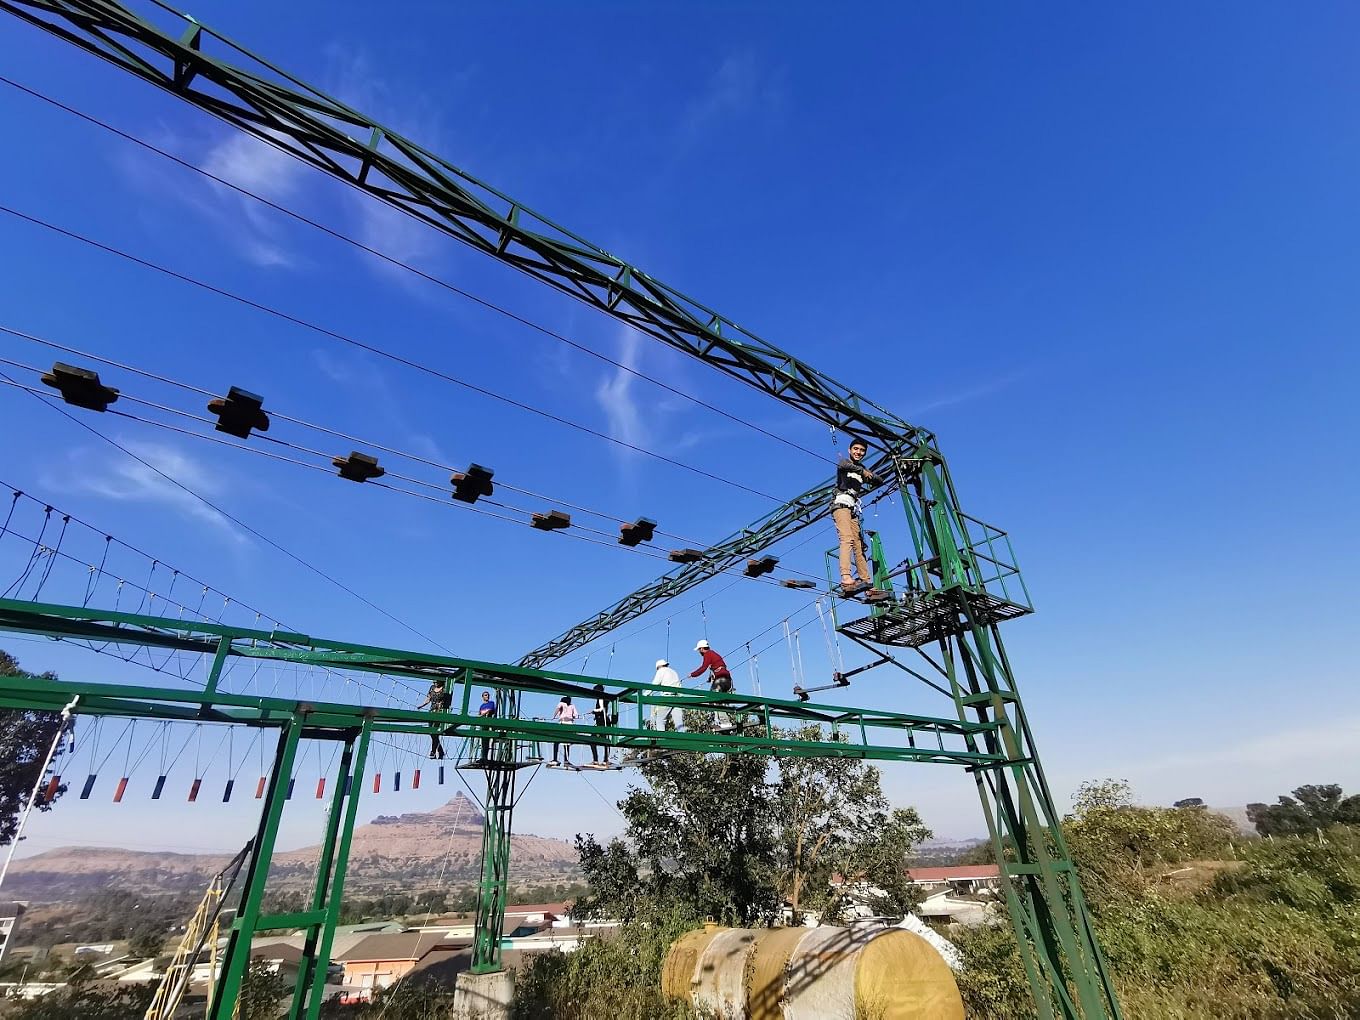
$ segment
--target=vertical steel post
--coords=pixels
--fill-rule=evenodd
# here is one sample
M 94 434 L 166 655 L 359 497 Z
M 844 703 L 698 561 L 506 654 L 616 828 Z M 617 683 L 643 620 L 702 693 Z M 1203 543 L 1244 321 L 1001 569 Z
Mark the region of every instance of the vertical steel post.
M 332 804 L 332 817 L 338 815 L 343 805 L 343 821 L 338 830 L 338 839 L 333 856 L 334 866 L 324 904 L 325 919 L 308 943 L 304 953 L 305 969 L 310 971 L 310 991 L 303 990 L 307 1020 L 318 1020 L 323 1000 L 324 989 L 336 925 L 340 914 L 351 843 L 362 787 L 362 782 L 371 734 L 371 723 L 366 721 L 359 732 L 356 748 L 352 735 L 346 743 L 345 755 L 337 776 L 337 794 Z M 351 753 L 352 748 L 353 778 L 348 783 Z M 289 1016 L 297 1016 L 298 997 L 295 993 L 294 1013 Z M 298 985 L 301 991 L 303 978 L 300 972 Z M 313 902 L 318 909 L 323 905 L 319 902 Z
M 241 907 L 234 921 L 224 960 L 223 972 L 210 1013 L 213 1020 L 231 1020 L 250 958 L 251 943 L 261 911 L 270 866 L 302 729 L 301 719 L 295 716 L 282 725 L 250 863 L 243 889 Z
M 501 944 L 504 922 L 510 861 L 510 841 L 515 784 L 514 749 L 511 741 L 501 739 L 498 743 L 495 761 L 486 762 L 487 790 L 483 835 L 481 876 L 479 884 L 477 913 L 471 969 L 474 974 L 501 970 Z
M 1037 765 L 1038 758 L 997 627 L 979 619 L 973 598 L 984 591 L 944 462 L 937 457 L 922 462 L 915 494 L 921 510 L 921 558 L 938 557 L 942 582 L 934 597 L 950 600 L 957 626 L 953 633 L 939 639 L 941 664 L 949 680 L 959 718 L 997 724 L 982 737 L 987 752 L 1004 755 L 1005 763 L 972 770 L 1002 876 L 1003 891 L 1040 1017 L 1073 1020 L 1122 1017 L 1111 979 L 1095 938 L 1078 879 L 1061 833 L 1060 818 Z M 909 518 L 913 518 L 912 488 L 902 466 L 902 496 Z M 976 738 L 968 736 L 969 748 L 975 750 Z

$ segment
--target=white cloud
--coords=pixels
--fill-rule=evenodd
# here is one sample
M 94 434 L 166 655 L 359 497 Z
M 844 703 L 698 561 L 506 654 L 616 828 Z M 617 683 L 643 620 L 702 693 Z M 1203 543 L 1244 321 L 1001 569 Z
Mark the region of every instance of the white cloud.
M 66 476 L 48 483 L 71 490 L 88 492 L 113 501 L 161 504 L 188 518 L 209 524 L 237 544 L 244 544 L 248 539 L 231 521 L 167 479 L 158 471 L 209 499 L 223 490 L 219 477 L 205 469 L 201 463 L 173 446 L 151 442 L 120 439 L 119 443 L 142 461 L 120 454 L 106 455 L 103 449 L 79 447 L 69 452 Z
M 1126 769 L 1132 774 L 1155 774 L 1202 775 L 1207 771 L 1231 772 L 1254 768 L 1265 770 L 1280 766 L 1314 763 L 1324 768 L 1353 755 L 1354 749 L 1360 745 L 1360 716 L 1319 721 L 1315 724 L 1268 733 L 1225 746 L 1173 753 L 1144 759 Z
M 368 246 L 396 261 L 429 271 L 429 263 L 439 248 L 439 236 L 434 228 L 368 195 L 356 193 L 353 203 L 358 239 Z M 405 270 L 385 260 L 365 256 L 365 261 L 378 273 L 404 284 L 419 285 L 421 293 L 430 293 L 424 283 Z
M 701 91 L 687 106 L 680 121 L 679 132 L 682 143 L 697 143 L 703 140 L 725 119 L 747 116 L 757 111 L 776 112 L 783 102 L 783 89 L 776 76 L 763 67 L 752 53 L 729 54 L 711 75 Z
M 210 148 L 198 164 L 203 170 L 264 198 L 283 204 L 298 194 L 305 167 L 300 162 L 269 144 L 243 133 L 234 133 Z M 228 214 L 218 219 L 240 251 L 253 262 L 264 267 L 293 267 L 300 260 L 282 244 L 280 215 L 251 198 L 223 185 L 209 182 L 219 204 L 219 214 L 224 206 Z
M 637 446 L 646 446 L 650 433 L 634 391 L 637 378 L 624 368 L 616 368 L 613 372 L 602 378 L 595 391 L 595 397 L 606 416 L 609 435 L 617 440 Z M 620 352 L 616 360 L 628 369 L 637 369 L 640 355 L 641 337 L 634 330 L 624 327 L 618 332 Z M 631 451 L 619 450 L 623 455 L 631 455 Z
M 151 155 L 140 152 L 120 152 L 113 162 L 133 186 L 159 203 L 168 200 L 192 211 L 213 227 L 227 243 L 250 262 L 268 268 L 300 266 L 302 259 L 285 244 L 283 216 L 224 184 L 184 172 Z M 239 132 L 225 135 L 212 142 L 180 135 L 163 127 L 149 132 L 158 147 L 178 153 L 207 173 L 283 205 L 301 193 L 304 165 L 264 142 Z

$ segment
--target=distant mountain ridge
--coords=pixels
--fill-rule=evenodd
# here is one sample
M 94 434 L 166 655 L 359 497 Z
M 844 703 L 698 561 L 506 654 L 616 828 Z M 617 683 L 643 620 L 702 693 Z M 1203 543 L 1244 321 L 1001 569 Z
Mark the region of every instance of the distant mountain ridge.
M 395 891 L 414 892 L 476 880 L 479 876 L 483 813 L 461 792 L 432 812 L 380 816 L 354 830 L 346 882 L 346 894 L 366 895 Z M 107 888 L 158 894 L 200 888 L 230 860 L 229 855 L 146 852 L 113 848 L 63 847 L 14 862 L 6 879 L 5 896 L 33 902 L 61 902 Z M 524 833 L 511 836 L 512 881 L 523 882 L 572 879 L 578 875 L 578 859 L 571 842 Z M 270 875 L 270 890 L 310 889 L 321 848 L 313 846 L 275 855 Z

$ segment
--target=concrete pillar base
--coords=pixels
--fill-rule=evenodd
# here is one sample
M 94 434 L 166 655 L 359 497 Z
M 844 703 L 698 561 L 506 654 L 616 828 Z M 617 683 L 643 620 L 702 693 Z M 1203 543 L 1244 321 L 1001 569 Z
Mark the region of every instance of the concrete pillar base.
M 449 1020 L 509 1020 L 514 994 L 514 972 L 509 969 L 496 972 L 480 974 L 468 972 L 459 973 L 456 980 L 454 1006 Z

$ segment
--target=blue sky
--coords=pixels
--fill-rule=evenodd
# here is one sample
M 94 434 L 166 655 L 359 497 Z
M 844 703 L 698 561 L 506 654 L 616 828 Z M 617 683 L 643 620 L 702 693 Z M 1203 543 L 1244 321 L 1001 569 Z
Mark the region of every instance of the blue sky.
M 1208 7 L 869 8 L 853 19 L 789 5 L 424 6 L 399 18 L 306 1 L 267 11 L 209 0 L 195 16 L 939 435 L 968 510 L 1011 531 L 1038 610 L 1006 635 L 1059 806 L 1083 778 L 1126 776 L 1149 802 L 1196 795 L 1223 805 L 1270 798 L 1306 781 L 1360 785 L 1354 668 L 1337 638 L 1350 632 L 1357 486 L 1348 468 L 1356 437 L 1357 138 L 1353 8 L 1237 6 L 1230 21 Z M 0 167 L 2 203 L 782 499 L 819 482 L 828 466 L 303 227 L 15 90 L 0 86 L 11 151 Z M 234 384 L 265 395 L 269 407 L 457 466 L 474 461 L 535 492 L 629 518 L 647 514 L 684 539 L 712 542 L 771 508 L 770 501 L 575 433 L 0 214 L 2 323 L 219 392 Z M 657 561 L 358 486 L 119 419 L 84 417 L 254 527 L 462 655 L 509 661 L 661 571 Z M 832 455 L 826 429 L 246 140 L 174 100 L 28 27 L 7 20 L 0 30 L 4 74 L 772 431 Z M 0 476 L 303 630 L 418 647 L 421 640 L 187 498 L 28 395 L 0 390 Z M 822 634 L 800 594 L 743 582 L 630 638 L 592 648 L 587 669 L 646 680 L 666 643 L 680 665 L 703 632 L 728 652 L 795 611 L 808 675 L 829 670 Z M 251 805 L 110 803 L 105 791 L 33 823 L 31 851 L 75 841 L 192 848 L 239 846 L 251 828 Z M 525 795 L 517 826 L 548 835 L 616 831 L 624 778 L 546 775 Z M 889 768 L 886 787 L 946 836 L 982 833 L 976 796 L 966 778 L 936 767 Z M 947 715 L 948 704 L 880 669 L 845 693 L 845 701 Z M 138 677 L 138 670 L 52 646 L 5 640 L 29 665 L 93 679 Z M 365 803 L 364 815 L 430 808 L 450 791 L 426 788 Z M 779 643 L 760 658 L 765 692 L 788 691 L 789 652 Z M 107 371 L 129 393 L 200 408 L 173 390 Z M 50 364 L 51 353 L 0 335 L 0 358 Z M 300 805 L 285 834 L 293 846 L 313 841 L 316 820 Z M 831 528 L 785 561 L 816 572 Z M 875 520 L 903 556 L 900 522 Z

